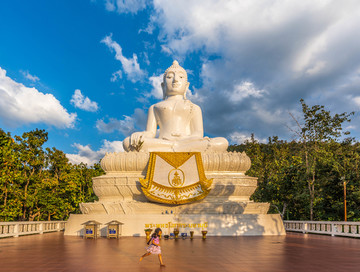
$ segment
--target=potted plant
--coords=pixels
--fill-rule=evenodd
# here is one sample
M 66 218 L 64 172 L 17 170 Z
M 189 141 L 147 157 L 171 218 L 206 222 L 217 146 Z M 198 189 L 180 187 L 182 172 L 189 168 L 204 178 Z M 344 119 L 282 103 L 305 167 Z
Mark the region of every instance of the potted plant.
M 150 238 L 150 234 L 151 236 L 152 229 L 148 228 L 147 228 L 144 230 L 146 235 L 146 239 L 149 240 Z

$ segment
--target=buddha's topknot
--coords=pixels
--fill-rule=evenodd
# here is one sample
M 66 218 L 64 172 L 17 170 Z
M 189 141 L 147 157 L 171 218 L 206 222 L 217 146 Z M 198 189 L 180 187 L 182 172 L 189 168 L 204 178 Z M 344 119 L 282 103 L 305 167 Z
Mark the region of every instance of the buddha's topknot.
M 163 78 L 165 81 L 165 78 L 168 72 L 172 70 L 179 69 L 183 71 L 185 75 L 186 79 L 187 80 L 188 80 L 187 77 L 187 73 L 185 69 L 179 65 L 178 61 L 174 60 L 172 64 L 169 68 L 167 68 L 164 74 Z

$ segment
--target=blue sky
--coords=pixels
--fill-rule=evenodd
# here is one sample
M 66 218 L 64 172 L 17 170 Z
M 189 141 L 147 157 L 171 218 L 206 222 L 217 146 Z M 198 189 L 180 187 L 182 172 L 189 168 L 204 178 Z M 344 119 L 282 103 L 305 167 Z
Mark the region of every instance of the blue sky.
M 36 128 L 45 129 L 49 132 L 48 147 L 54 146 L 68 154 L 70 161 L 92 163 L 99 160 L 106 151 L 122 151 L 122 139 L 133 132 L 145 129 L 147 108 L 161 99 L 160 77 L 175 58 L 188 72 L 190 87 L 189 99 L 202 107 L 205 133 L 210 136 L 224 136 L 232 143 L 240 143 L 254 132 L 256 138 L 262 141 L 273 135 L 289 140 L 296 138 L 290 128 L 296 128 L 288 112 L 300 119 L 301 109 L 299 101 L 302 97 L 308 105 L 322 104 L 333 113 L 356 111 L 352 122 L 345 126 L 358 141 L 360 134 L 360 39 L 358 28 L 360 24 L 360 2 L 351 0 L 339 1 L 323 0 L 319 1 L 217 0 L 180 1 L 162 0 L 130 0 L 22 1 L 1 1 L 0 11 L 0 127 L 15 136 Z

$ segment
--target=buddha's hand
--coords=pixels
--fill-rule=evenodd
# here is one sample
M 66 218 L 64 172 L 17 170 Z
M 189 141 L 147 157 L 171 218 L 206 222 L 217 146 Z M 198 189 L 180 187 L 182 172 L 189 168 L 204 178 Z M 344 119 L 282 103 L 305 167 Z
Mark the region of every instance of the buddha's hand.
M 141 143 L 144 137 L 145 132 L 137 132 L 133 133 L 130 137 L 130 145 L 132 146 L 136 146 L 140 144 L 138 143 Z
M 171 136 L 176 137 L 181 137 L 184 135 L 180 132 L 173 132 L 172 131 Z

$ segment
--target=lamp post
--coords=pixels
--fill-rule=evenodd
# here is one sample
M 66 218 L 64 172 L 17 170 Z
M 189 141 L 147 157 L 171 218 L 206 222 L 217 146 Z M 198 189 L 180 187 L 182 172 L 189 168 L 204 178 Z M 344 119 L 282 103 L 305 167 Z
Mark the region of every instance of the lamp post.
M 346 200 L 346 187 L 347 183 L 345 179 L 345 176 L 344 176 L 340 179 L 343 180 L 344 197 L 344 221 L 347 221 L 347 207 L 346 203 L 347 205 Z

